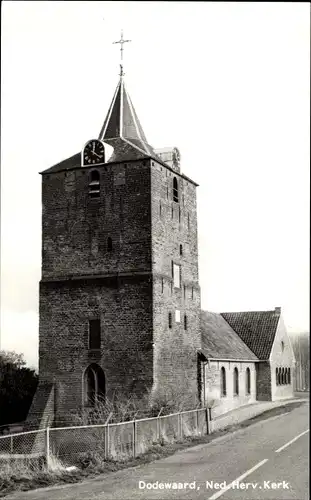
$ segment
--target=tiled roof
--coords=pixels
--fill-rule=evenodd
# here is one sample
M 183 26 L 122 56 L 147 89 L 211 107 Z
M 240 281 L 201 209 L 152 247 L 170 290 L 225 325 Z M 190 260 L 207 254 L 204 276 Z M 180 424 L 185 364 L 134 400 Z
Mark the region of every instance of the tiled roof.
M 254 353 L 252 352 L 220 314 L 213 313 L 205 311 L 201 311 L 201 328 L 202 350 L 207 358 L 222 359 L 252 360 L 256 361 L 258 360 Z
M 239 336 L 242 340 L 260 360 L 265 360 L 269 359 L 275 336 L 280 316 L 280 309 L 270 311 L 240 312 L 221 313 L 221 315 Z

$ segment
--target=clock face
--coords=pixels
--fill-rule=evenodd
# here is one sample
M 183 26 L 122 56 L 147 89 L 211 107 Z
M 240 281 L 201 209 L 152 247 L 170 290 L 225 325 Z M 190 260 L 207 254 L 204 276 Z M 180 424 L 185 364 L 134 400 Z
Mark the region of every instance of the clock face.
M 86 165 L 92 165 L 102 163 L 106 162 L 105 161 L 105 150 L 104 146 L 101 141 L 95 139 L 90 141 L 85 145 L 83 153 L 83 164 Z

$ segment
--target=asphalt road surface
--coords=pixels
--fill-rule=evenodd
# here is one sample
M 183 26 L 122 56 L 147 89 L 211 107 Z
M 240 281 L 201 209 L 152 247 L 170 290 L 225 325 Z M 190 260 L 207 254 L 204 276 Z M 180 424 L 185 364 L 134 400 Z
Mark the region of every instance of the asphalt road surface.
M 163 500 L 169 499 L 214 500 L 218 498 L 222 500 L 302 500 L 309 499 L 309 406 L 307 402 L 300 407 L 288 413 L 265 420 L 217 439 L 209 444 L 201 445 L 179 452 L 172 456 L 144 465 L 103 476 L 77 484 L 54 487 L 13 494 L 5 498 L 9 500 L 130 500 L 138 499 Z M 174 482 L 178 489 L 173 488 Z

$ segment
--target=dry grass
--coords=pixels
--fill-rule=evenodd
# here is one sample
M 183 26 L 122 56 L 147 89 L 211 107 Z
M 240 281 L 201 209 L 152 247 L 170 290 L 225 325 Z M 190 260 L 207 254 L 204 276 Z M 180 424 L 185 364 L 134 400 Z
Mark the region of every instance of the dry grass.
M 43 459 L 26 459 L 2 460 L 0 464 L 0 497 L 14 490 L 18 489 L 27 490 L 36 487 L 41 487 L 58 483 L 60 479 L 66 475 L 66 470 L 62 463 L 54 457 L 51 457 L 51 461 L 49 469 L 45 464 Z
M 208 443 L 218 437 L 233 431 L 244 428 L 259 420 L 264 420 L 273 416 L 288 412 L 304 404 L 304 402 L 293 402 L 266 411 L 248 420 L 217 431 L 212 434 L 200 436 L 189 435 L 181 440 L 168 439 L 163 433 L 159 442 L 151 445 L 147 443 L 142 448 L 141 454 L 134 459 L 129 452 L 109 460 L 103 460 L 103 453 L 86 453 L 80 456 L 77 462 L 77 469 L 69 472 L 63 462 L 52 456 L 49 470 L 42 460 L 29 460 L 4 462 L 0 462 L 0 498 L 18 489 L 24 491 L 37 488 L 59 484 L 79 482 L 86 478 L 91 478 L 103 474 L 151 462 L 158 459 L 167 457 L 177 452 L 195 445 Z M 191 431 L 185 428 L 185 434 Z

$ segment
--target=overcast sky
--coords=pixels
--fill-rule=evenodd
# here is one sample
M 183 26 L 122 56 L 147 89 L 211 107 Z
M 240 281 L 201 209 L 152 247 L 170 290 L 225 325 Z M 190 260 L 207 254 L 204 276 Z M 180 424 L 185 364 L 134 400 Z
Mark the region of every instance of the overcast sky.
M 37 173 L 79 151 L 88 139 L 98 136 L 118 80 L 119 66 L 119 46 L 111 43 L 119 39 L 121 27 L 132 43 L 126 44 L 124 65 L 126 85 L 149 142 L 153 147 L 177 146 L 181 152 L 181 166 L 183 173 L 198 182 L 199 264 L 203 308 L 214 312 L 271 309 L 281 305 L 288 330 L 307 330 L 309 326 L 309 263 L 310 59 L 310 4 L 303 3 L 91 2 L 33 2 L 3 1 L 2 6 L 1 169 L 1 348 L 23 352 L 30 365 L 37 366 L 38 326 L 38 283 L 40 279 L 41 239 L 41 177 Z

